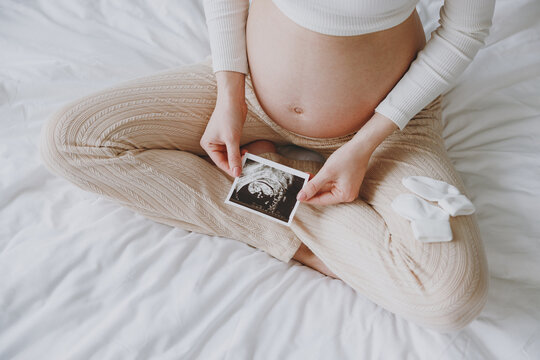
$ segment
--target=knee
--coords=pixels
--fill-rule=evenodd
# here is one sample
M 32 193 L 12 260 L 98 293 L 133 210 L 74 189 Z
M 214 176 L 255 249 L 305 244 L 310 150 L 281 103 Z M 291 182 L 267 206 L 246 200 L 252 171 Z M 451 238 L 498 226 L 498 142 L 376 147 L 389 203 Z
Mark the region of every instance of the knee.
M 450 301 L 446 304 L 447 308 L 440 311 L 432 320 L 430 324 L 434 330 L 441 332 L 447 332 L 460 330 L 464 328 L 477 318 L 484 308 L 487 300 L 487 294 L 488 284 L 487 275 L 474 286 L 466 293 L 457 295 L 455 297 L 449 296 Z
M 46 121 L 41 130 L 39 142 L 39 153 L 42 161 L 47 168 L 52 172 L 65 177 L 72 178 L 79 168 L 82 163 L 82 158 L 91 146 L 87 146 L 83 143 L 87 126 L 87 111 L 81 107 L 78 103 L 71 103 L 64 106 L 52 114 Z
M 430 295 L 427 301 L 427 306 L 420 309 L 424 310 L 419 316 L 421 324 L 439 332 L 448 332 L 460 330 L 464 328 L 476 319 L 484 308 L 487 300 L 488 290 L 488 275 L 486 267 L 481 266 L 482 262 L 478 261 L 479 266 L 468 264 L 467 273 L 460 269 L 452 266 L 448 271 L 453 273 L 450 276 L 444 277 L 444 285 L 438 285 L 436 291 Z
M 487 262 L 481 238 L 473 219 L 462 217 L 459 224 L 453 228 L 455 238 L 452 242 L 428 244 L 421 246 L 415 247 L 416 251 L 411 251 L 410 247 L 400 247 L 394 254 L 400 255 L 399 259 L 394 258 L 394 262 L 405 265 L 398 273 L 400 286 L 396 293 L 400 294 L 399 299 L 394 299 L 394 305 L 408 319 L 421 326 L 440 332 L 447 332 L 459 330 L 465 327 L 475 320 L 482 311 L 486 304 L 489 285 L 489 275 Z

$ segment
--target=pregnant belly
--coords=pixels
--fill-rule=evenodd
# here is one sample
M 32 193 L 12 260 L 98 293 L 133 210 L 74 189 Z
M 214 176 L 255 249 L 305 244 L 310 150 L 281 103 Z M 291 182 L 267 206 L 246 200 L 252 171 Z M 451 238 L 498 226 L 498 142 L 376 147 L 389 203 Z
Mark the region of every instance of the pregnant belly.
M 404 22 L 390 29 L 356 36 L 332 36 L 318 33 L 299 26 L 287 17 L 269 0 L 253 0 L 249 12 L 246 33 L 248 59 L 253 86 L 257 97 L 264 111 L 278 124 L 289 131 L 306 136 L 320 138 L 341 136 L 358 130 L 373 115 L 375 107 L 379 104 L 407 70 L 417 53 L 426 44 L 422 25 L 415 10 Z

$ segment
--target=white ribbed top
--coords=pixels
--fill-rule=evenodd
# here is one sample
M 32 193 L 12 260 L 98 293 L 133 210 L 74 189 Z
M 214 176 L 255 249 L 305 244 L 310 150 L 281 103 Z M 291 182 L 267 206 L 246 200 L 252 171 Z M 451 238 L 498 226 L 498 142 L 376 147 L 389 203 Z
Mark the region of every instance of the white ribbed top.
M 415 8 L 418 0 L 407 0 L 399 1 L 385 0 L 381 1 L 373 0 L 369 1 L 355 0 L 341 0 L 337 1 L 327 0 L 273 0 L 274 4 L 287 16 L 299 25 L 321 33 L 338 36 L 351 36 L 383 30 L 397 25 L 407 19 Z
M 483 47 L 490 28 L 493 15 L 495 0 L 445 0 L 440 12 L 439 27 L 431 33 L 431 37 L 424 48 L 418 54 L 406 73 L 377 107 L 375 111 L 389 118 L 403 129 L 411 118 L 439 95 L 450 87 L 452 83 L 465 69 L 475 56 L 479 49 Z M 277 7 L 288 17 L 296 23 L 313 31 L 329 35 L 344 36 L 358 35 L 383 30 L 394 26 L 407 19 L 419 0 L 273 0 Z M 248 65 L 246 47 L 245 29 L 250 0 L 204 0 L 204 7 L 209 34 L 214 72 L 221 71 L 235 71 L 248 74 Z

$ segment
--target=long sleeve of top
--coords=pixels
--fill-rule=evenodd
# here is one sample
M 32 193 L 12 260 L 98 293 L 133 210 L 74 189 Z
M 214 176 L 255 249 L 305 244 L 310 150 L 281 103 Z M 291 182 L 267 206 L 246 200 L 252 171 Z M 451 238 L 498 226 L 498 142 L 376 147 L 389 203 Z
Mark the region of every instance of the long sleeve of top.
M 446 0 L 440 10 L 439 26 L 431 33 L 431 37 L 424 48 L 419 52 L 407 71 L 381 103 L 376 107 L 375 111 L 385 116 L 398 125 L 401 130 L 405 127 L 409 120 L 440 94 L 449 89 L 453 81 L 463 72 L 479 51 L 485 44 L 484 40 L 488 36 L 494 9 L 494 0 Z
M 246 47 L 246 27 L 249 5 L 249 0 L 204 0 L 203 4 L 205 13 L 209 36 L 212 57 L 213 69 L 214 73 L 218 71 L 232 71 L 248 74 L 248 65 Z

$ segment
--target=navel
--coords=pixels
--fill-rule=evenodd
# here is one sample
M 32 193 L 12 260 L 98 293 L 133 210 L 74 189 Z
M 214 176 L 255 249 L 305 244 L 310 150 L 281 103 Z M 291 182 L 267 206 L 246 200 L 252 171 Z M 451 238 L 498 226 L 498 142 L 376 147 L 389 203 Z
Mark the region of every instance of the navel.
M 297 114 L 302 114 L 304 111 L 301 107 L 297 106 L 296 105 L 293 109 L 293 111 Z

